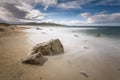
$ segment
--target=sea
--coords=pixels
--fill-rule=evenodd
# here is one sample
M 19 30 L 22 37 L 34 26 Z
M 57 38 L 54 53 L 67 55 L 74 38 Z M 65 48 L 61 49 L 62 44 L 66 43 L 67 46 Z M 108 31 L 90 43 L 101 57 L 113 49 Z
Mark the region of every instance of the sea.
M 77 29 L 73 30 L 72 31 L 72 32 L 84 34 L 83 35 L 85 34 L 86 35 L 92 36 L 96 36 L 98 34 L 103 37 L 109 38 L 120 39 L 120 26 L 115 27 L 117 26 L 103 26 L 101 27 L 77 27 Z
M 86 35 L 95 37 L 95 36 L 99 34 L 101 38 L 102 37 L 114 39 L 120 40 L 120 26 L 53 26 L 55 27 L 51 26 L 41 26 L 43 27 L 40 26 L 32 26 L 33 30 L 34 29 L 37 29 L 38 27 L 42 28 L 45 27 L 43 28 L 49 29 L 53 29 L 60 30 L 61 28 L 61 32 L 67 31 L 78 34 Z M 31 27 L 31 26 L 27 26 L 30 27 Z

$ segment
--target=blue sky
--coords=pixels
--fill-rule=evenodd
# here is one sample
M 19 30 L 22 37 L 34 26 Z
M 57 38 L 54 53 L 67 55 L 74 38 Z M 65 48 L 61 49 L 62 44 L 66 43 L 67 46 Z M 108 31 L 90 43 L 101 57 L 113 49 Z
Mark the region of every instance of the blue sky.
M 21 22 L 49 22 L 61 24 L 74 25 L 120 25 L 120 0 L 8 0 L 1 0 L 0 3 L 0 22 L 18 23 Z

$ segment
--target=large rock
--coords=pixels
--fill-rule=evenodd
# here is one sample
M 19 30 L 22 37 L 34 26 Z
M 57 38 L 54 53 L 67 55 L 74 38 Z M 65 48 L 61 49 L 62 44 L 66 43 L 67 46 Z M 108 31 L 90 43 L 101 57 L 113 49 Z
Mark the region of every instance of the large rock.
M 59 39 L 54 39 L 50 40 L 50 41 L 38 44 L 34 47 L 31 54 L 35 54 L 39 52 L 40 52 L 44 55 L 56 55 L 62 53 L 64 53 L 64 49 L 62 44 Z
M 34 65 L 38 64 L 36 65 L 40 64 L 38 65 L 43 65 L 47 59 L 42 55 L 54 55 L 59 54 L 64 52 L 64 49 L 62 44 L 59 39 L 52 39 L 54 40 L 50 40 L 50 41 L 38 44 L 32 49 L 32 53 L 25 59 L 21 62 L 29 64 L 36 64 Z

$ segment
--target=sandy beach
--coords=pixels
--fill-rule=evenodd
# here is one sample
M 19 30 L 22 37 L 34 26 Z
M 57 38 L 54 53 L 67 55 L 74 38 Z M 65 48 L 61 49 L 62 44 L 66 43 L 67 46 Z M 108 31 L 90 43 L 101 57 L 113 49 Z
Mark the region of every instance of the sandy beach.
M 45 28 L 40 26 L 40 30 L 36 29 L 37 28 L 25 29 L 20 29 L 20 28 L 15 30 L 3 32 L 0 32 L 0 80 L 120 80 L 120 46 L 119 41 L 115 41 L 115 40 L 103 37 L 92 37 L 87 35 L 79 34 L 69 31 L 74 29 L 70 28 L 65 28 L 61 27 L 59 28 L 51 27 Z M 46 56 L 49 60 L 45 62 L 43 66 L 31 65 L 21 63 L 21 60 L 31 53 L 31 50 L 36 44 L 41 43 L 47 41 L 51 39 L 56 39 L 56 38 L 60 39 L 64 47 L 65 53 L 63 54 L 52 56 Z

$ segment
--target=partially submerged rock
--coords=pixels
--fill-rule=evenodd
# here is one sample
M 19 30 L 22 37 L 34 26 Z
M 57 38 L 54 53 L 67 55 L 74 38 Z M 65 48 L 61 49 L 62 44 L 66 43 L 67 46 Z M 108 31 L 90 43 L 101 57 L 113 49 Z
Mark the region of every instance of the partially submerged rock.
M 42 53 L 40 54 L 47 55 L 54 55 L 62 53 L 64 53 L 64 49 L 62 44 L 59 39 L 54 39 L 50 40 L 50 41 L 38 44 L 33 48 L 32 53 L 33 54 L 40 52 Z
M 42 55 L 54 55 L 62 53 L 64 53 L 64 49 L 62 44 L 59 39 L 53 39 L 51 40 L 50 41 L 38 44 L 32 49 L 32 53 L 25 59 L 22 61 L 23 63 L 32 64 L 39 65 L 37 64 L 42 65 L 43 65 L 47 59 Z
M 36 29 L 39 30 L 43 30 L 41 28 L 37 27 Z
M 101 37 L 101 34 L 97 33 L 95 36 L 97 37 Z
M 74 35 L 76 37 L 80 37 L 78 35 Z
M 83 47 L 86 49 L 88 49 L 88 47 Z

